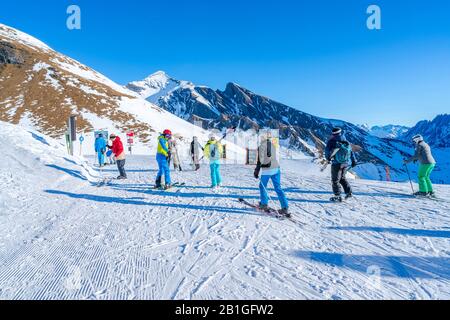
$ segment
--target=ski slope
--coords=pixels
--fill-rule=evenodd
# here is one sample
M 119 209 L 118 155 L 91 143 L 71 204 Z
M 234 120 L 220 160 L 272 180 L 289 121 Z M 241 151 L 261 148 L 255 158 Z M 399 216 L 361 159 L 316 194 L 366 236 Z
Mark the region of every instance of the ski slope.
M 344 204 L 329 204 L 330 178 L 308 160 L 287 160 L 283 162 L 283 183 L 295 217 L 302 225 L 286 220 L 280 221 L 248 209 L 236 201 L 240 196 L 251 202 L 258 202 L 257 180 L 253 179 L 253 168 L 240 165 L 223 166 L 224 187 L 214 193 L 209 187 L 209 168 L 204 164 L 199 172 L 193 172 L 187 163 L 184 173 L 173 173 L 173 181 L 185 182 L 186 186 L 167 192 L 151 190 L 157 166 L 152 156 L 134 156 L 127 159 L 128 181 L 112 181 L 111 186 L 97 187 L 96 182 L 102 177 L 117 176 L 116 167 L 108 167 L 100 173 L 90 166 L 95 161 L 65 156 L 64 147 L 44 136 L 5 124 L 0 127 L 0 142 L 7 151 L 0 168 L 0 299 L 450 299 L 450 203 L 408 198 L 409 184 L 391 183 L 361 180 L 352 181 L 357 198 Z M 436 186 L 440 197 L 450 199 L 450 186 Z

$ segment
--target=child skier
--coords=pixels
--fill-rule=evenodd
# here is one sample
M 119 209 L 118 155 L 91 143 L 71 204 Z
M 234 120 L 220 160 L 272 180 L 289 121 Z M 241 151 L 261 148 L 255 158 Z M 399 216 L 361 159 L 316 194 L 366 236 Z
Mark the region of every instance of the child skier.
M 219 141 L 217 141 L 215 136 L 211 135 L 209 140 L 204 148 L 204 157 L 210 160 L 211 182 L 211 188 L 217 188 L 221 186 L 222 182 L 222 178 L 220 172 L 220 160 L 223 154 L 223 147 Z
M 112 142 L 112 147 L 108 146 L 112 151 L 116 160 L 117 165 L 118 169 L 120 175 L 116 178 L 119 180 L 123 180 L 127 179 L 127 175 L 125 170 L 125 166 L 126 158 L 124 149 L 123 144 L 120 138 L 114 134 L 111 134 L 110 138 Z
M 257 166 L 254 172 L 254 177 L 258 180 L 261 172 L 260 184 L 259 185 L 261 199 L 259 207 L 263 210 L 268 210 L 268 206 L 269 198 L 267 190 L 269 180 L 272 180 L 273 185 L 278 196 L 281 206 L 280 214 L 290 218 L 288 201 L 281 186 L 281 174 L 279 152 L 279 146 L 276 138 L 272 138 L 272 134 L 268 132 L 265 134 L 260 134 L 260 143 L 258 147 L 258 157 Z
M 325 151 L 325 156 L 328 162 L 331 162 L 332 187 L 334 195 L 330 200 L 333 202 L 342 202 L 343 200 L 341 193 L 342 192 L 341 187 L 342 186 L 346 195 L 345 199 L 348 199 L 352 197 L 352 189 L 350 184 L 346 178 L 346 174 L 349 168 L 349 164 L 353 168 L 357 165 L 356 158 L 349 143 L 344 136 L 341 128 L 334 128 L 331 136 L 328 141 Z
M 169 161 L 170 157 L 169 145 L 169 141 L 172 136 L 172 132 L 169 130 L 165 130 L 158 138 L 158 143 L 156 159 L 158 164 L 159 169 L 157 175 L 156 179 L 155 188 L 159 188 L 168 189 L 171 187 L 171 181 Z M 162 186 L 162 178 L 163 174 L 165 179 L 165 184 L 166 185 Z
M 174 170 L 182 171 L 182 168 L 180 162 L 177 144 L 176 140 L 172 138 L 172 139 L 169 140 L 169 149 L 171 157 L 169 160 L 169 161 L 173 161 Z
M 99 167 L 103 167 L 105 164 L 106 143 L 106 142 L 104 138 L 103 139 L 103 135 L 101 132 L 97 137 L 95 141 L 95 151 L 97 154 L 98 161 L 99 165 Z
M 203 151 L 204 151 L 204 148 L 199 144 L 198 139 L 195 135 L 191 143 L 190 152 L 192 160 L 193 166 L 194 166 L 194 170 L 197 171 L 200 169 L 200 165 L 199 148 Z
M 419 170 L 418 174 L 419 184 L 419 192 L 415 193 L 416 196 L 426 196 L 435 197 L 435 194 L 433 190 L 433 186 L 431 181 L 430 176 L 436 165 L 436 162 L 432 154 L 430 146 L 426 143 L 421 135 L 417 135 L 412 138 L 416 148 L 414 155 L 408 159 L 403 160 L 405 165 L 411 162 L 419 161 Z

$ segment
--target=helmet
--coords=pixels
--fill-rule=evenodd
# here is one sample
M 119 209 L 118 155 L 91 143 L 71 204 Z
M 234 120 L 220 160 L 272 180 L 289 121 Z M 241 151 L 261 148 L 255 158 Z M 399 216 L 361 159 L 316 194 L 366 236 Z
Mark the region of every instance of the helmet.
M 423 141 L 424 141 L 423 136 L 419 134 L 417 135 L 415 135 L 412 139 L 412 141 L 416 143 L 417 144 Z
M 163 131 L 163 135 L 167 136 L 171 136 L 172 134 L 171 130 L 166 129 L 166 130 Z

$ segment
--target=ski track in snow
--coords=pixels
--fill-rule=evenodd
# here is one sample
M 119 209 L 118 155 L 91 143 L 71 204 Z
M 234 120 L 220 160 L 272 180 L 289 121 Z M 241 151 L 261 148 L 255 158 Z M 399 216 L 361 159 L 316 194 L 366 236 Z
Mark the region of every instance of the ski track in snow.
M 327 175 L 308 171 L 308 161 L 285 162 L 283 182 L 295 219 L 305 224 L 301 226 L 288 220 L 278 220 L 251 210 L 236 201 L 241 196 L 251 202 L 258 202 L 258 181 L 253 178 L 253 168 L 242 166 L 223 166 L 224 187 L 214 193 L 209 187 L 209 168 L 204 164 L 199 172 L 187 171 L 173 174 L 173 181 L 186 182 L 186 186 L 165 192 L 151 189 L 154 179 L 156 164 L 151 157 L 135 156 L 128 159 L 129 181 L 113 181 L 111 185 L 99 188 L 84 180 L 63 174 L 39 193 L 19 202 L 14 210 L 0 217 L 0 298 L 29 299 L 327 299 L 450 299 L 450 254 L 449 203 L 408 198 L 409 184 L 385 183 L 361 180 L 352 181 L 356 198 L 342 204 L 329 203 L 330 179 Z M 450 187 L 437 186 L 442 197 L 450 198 Z M 101 173 L 106 176 L 117 175 L 115 167 L 109 167 Z M 275 192 L 270 190 L 271 197 L 276 200 Z M 23 163 L 24 170 L 33 170 Z

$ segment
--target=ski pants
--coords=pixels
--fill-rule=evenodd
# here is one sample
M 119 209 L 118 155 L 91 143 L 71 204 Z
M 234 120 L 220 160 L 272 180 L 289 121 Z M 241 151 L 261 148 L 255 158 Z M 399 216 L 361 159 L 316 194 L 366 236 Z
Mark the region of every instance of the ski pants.
M 105 163 L 105 155 L 100 151 L 97 152 L 99 166 L 103 166 Z
M 121 177 L 125 177 L 126 179 L 127 175 L 125 169 L 125 165 L 126 161 L 125 159 L 123 160 L 118 160 L 116 161 L 119 173 Z
M 260 189 L 261 205 L 268 205 L 269 200 L 267 188 L 268 186 L 269 180 L 272 180 L 273 185 L 276 192 L 282 208 L 286 210 L 289 206 L 288 201 L 286 197 L 284 192 L 281 187 L 281 174 L 279 171 L 277 174 L 271 175 L 262 175 L 261 178 L 259 188 Z
M 418 177 L 419 181 L 419 191 L 422 192 L 426 193 L 433 192 L 433 186 L 431 181 L 430 176 L 435 167 L 435 164 L 421 164 L 419 167 Z
M 222 182 L 222 178 L 220 172 L 220 163 L 216 162 L 213 162 L 210 164 L 211 180 L 212 187 L 215 187 L 221 184 Z
M 158 171 L 156 179 L 157 183 L 155 184 L 159 185 L 161 184 L 161 180 L 162 176 L 164 176 L 165 182 L 166 185 L 170 185 L 171 181 L 170 168 L 168 160 L 165 156 L 161 154 L 157 154 L 156 160 L 157 160 L 159 170 Z
M 352 189 L 347 179 L 346 178 L 346 173 L 348 169 L 349 168 L 345 165 L 339 164 L 333 164 L 331 167 L 332 184 L 332 188 L 335 196 L 340 196 L 342 191 L 341 186 L 346 194 L 350 194 L 352 193 Z

